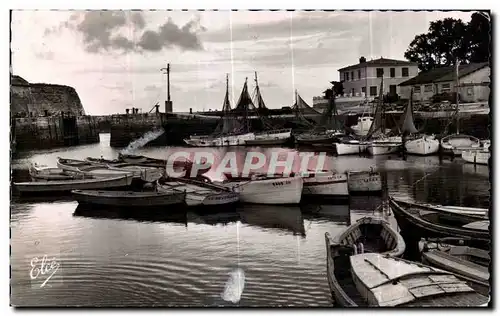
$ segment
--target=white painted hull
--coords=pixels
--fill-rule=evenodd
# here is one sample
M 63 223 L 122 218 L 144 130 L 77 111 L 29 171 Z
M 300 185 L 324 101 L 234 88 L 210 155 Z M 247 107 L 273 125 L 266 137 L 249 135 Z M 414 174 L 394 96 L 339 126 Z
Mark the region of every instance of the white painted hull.
M 405 148 L 408 154 L 421 155 L 431 155 L 437 153 L 439 150 L 440 142 L 434 138 L 424 136 L 418 139 L 410 140 L 405 143 Z
M 225 183 L 223 185 L 230 188 L 234 188 L 236 192 L 240 192 L 240 201 L 245 203 L 264 204 L 296 204 L 300 203 L 303 189 L 303 181 L 302 177 L 289 177 L 285 178 L 280 178 L 257 180 L 240 181 Z
M 382 190 L 382 183 L 380 173 L 376 172 L 365 171 L 363 172 L 348 172 L 348 186 L 349 192 L 378 192 Z
M 402 144 L 402 138 L 400 137 L 388 137 L 390 138 L 386 138 L 379 140 L 375 140 L 369 143 L 367 147 L 367 150 L 369 154 L 374 156 L 377 155 L 382 155 L 397 152 Z
M 472 163 L 486 165 L 488 165 L 488 163 L 491 153 L 486 151 L 478 150 L 476 151 L 472 150 L 470 151 L 463 151 L 461 154 L 462 159 L 467 162 Z
M 255 139 L 255 133 L 247 133 L 245 134 L 235 135 L 216 137 L 205 138 L 203 137 L 191 139 L 185 139 L 184 142 L 190 146 L 199 147 L 215 147 L 238 146 L 242 146 L 246 145 L 246 141 Z
M 107 167 L 90 167 L 86 168 L 82 168 L 78 171 L 83 174 L 87 177 L 96 178 L 106 178 L 123 176 L 127 176 L 135 178 L 139 178 L 141 177 L 136 175 L 131 171 L 130 171 L 111 169 Z
M 291 129 L 286 129 L 288 130 L 279 130 L 266 132 L 258 133 L 255 134 L 255 140 L 272 140 L 289 139 L 291 136 Z
M 119 176 L 121 177 L 92 179 L 74 180 L 53 181 L 41 182 L 34 182 L 14 183 L 15 187 L 21 192 L 64 192 L 74 190 L 80 190 L 103 189 L 121 187 L 127 186 L 131 184 L 133 177 Z
M 349 194 L 346 174 L 337 174 L 331 173 L 328 175 L 317 175 L 313 177 L 304 178 L 303 193 L 304 195 L 331 196 L 348 196 Z
M 340 143 L 336 143 L 334 144 L 336 148 L 337 155 L 345 155 L 358 154 L 366 151 L 367 146 L 366 144 L 362 144 L 359 142 L 344 142 Z
M 475 149 L 481 146 L 479 139 L 473 136 L 457 134 L 458 135 L 452 135 L 444 137 L 441 141 L 441 145 L 444 150 L 451 152 L 456 156 L 460 156 L 464 150 L 465 151 Z

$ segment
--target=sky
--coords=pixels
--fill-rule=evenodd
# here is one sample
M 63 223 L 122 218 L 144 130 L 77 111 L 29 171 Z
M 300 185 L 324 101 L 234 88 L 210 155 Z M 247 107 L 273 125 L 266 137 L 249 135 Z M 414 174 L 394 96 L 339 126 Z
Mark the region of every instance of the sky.
M 11 25 L 12 37 L 11 44 L 13 73 L 33 83 L 46 83 L 68 85 L 76 89 L 87 114 L 98 115 L 124 113 L 126 108 L 136 107 L 147 113 L 157 102 L 163 108 L 166 92 L 166 76 L 159 70 L 170 63 L 171 96 L 174 112 L 198 111 L 222 108 L 226 85 L 226 74 L 229 74 L 230 98 L 233 108 L 237 101 L 246 77 L 251 91 L 255 88 L 255 71 L 264 100 L 269 109 L 290 106 L 295 102 L 295 89 L 311 106 L 313 96 L 319 96 L 328 87 L 330 81 L 339 79 L 338 68 L 358 63 L 359 57 L 404 59 L 404 53 L 415 36 L 427 32 L 430 22 L 448 17 L 459 18 L 466 22 L 470 20 L 471 12 L 402 12 L 358 11 L 354 12 L 292 11 L 44 11 L 13 11 Z

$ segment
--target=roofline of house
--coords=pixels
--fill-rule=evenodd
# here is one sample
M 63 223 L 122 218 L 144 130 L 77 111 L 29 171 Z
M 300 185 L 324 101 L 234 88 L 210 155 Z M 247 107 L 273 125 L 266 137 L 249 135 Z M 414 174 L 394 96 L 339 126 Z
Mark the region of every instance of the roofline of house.
M 416 66 L 419 64 L 415 62 L 399 61 L 397 62 L 404 62 L 404 64 L 399 64 L 393 63 L 395 64 L 383 63 L 369 63 L 372 61 L 368 61 L 364 63 L 360 63 L 342 68 L 341 68 L 336 71 L 342 71 L 352 69 L 368 67 L 385 66 L 389 66 L 387 67 L 394 66 Z M 365 65 L 366 63 L 366 66 L 362 66 Z
M 441 82 L 454 81 L 452 80 L 439 80 L 442 78 L 448 74 L 446 74 L 434 80 L 427 81 L 423 81 L 418 83 L 410 84 L 405 84 L 408 82 L 418 77 L 418 75 L 399 84 L 398 86 L 410 86 L 420 84 L 420 85 L 425 84 L 427 84 L 437 82 Z M 488 66 L 489 68 L 489 63 L 487 63 L 481 67 L 477 68 L 470 72 L 465 73 L 459 76 L 459 78 L 462 78 L 472 73 L 482 69 Z

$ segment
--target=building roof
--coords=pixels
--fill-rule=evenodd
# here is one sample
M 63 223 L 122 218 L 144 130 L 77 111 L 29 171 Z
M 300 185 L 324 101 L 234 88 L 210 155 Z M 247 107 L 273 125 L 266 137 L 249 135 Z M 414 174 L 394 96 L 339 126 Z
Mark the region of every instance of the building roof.
M 456 71 L 454 66 L 447 67 L 441 67 L 432 69 L 421 73 L 415 77 L 401 83 L 399 86 L 406 86 L 418 84 L 423 84 L 437 82 L 451 81 L 455 80 L 455 71 Z M 489 65 L 487 61 L 482 63 L 476 63 L 464 64 L 459 66 L 459 78 L 463 77 L 472 73 Z
M 20 85 L 25 86 L 29 85 L 29 82 L 22 78 L 22 77 L 15 75 L 11 75 L 11 85 Z
M 410 66 L 413 65 L 417 66 L 417 63 L 401 60 L 388 59 L 384 58 L 378 58 L 380 59 L 376 59 L 353 65 L 338 69 L 339 72 L 342 71 L 364 67 L 368 66 L 372 67 L 379 66 L 402 66 L 406 65 Z

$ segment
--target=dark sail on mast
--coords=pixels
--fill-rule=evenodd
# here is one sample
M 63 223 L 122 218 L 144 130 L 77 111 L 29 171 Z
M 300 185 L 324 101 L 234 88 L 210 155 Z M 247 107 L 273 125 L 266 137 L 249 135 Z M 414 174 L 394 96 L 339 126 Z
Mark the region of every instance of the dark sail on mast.
M 411 89 L 410 98 L 409 102 L 402 117 L 403 121 L 401 125 L 401 131 L 404 135 L 406 133 L 409 134 L 413 134 L 418 132 L 418 131 L 414 124 L 413 109 L 413 89 Z
M 384 110 L 383 97 L 383 78 L 382 76 L 381 80 L 378 103 L 375 112 L 373 121 L 368 132 L 366 136 L 367 139 L 373 136 L 376 132 L 380 131 L 381 133 L 385 133 L 385 116 L 383 112 L 385 109 Z

